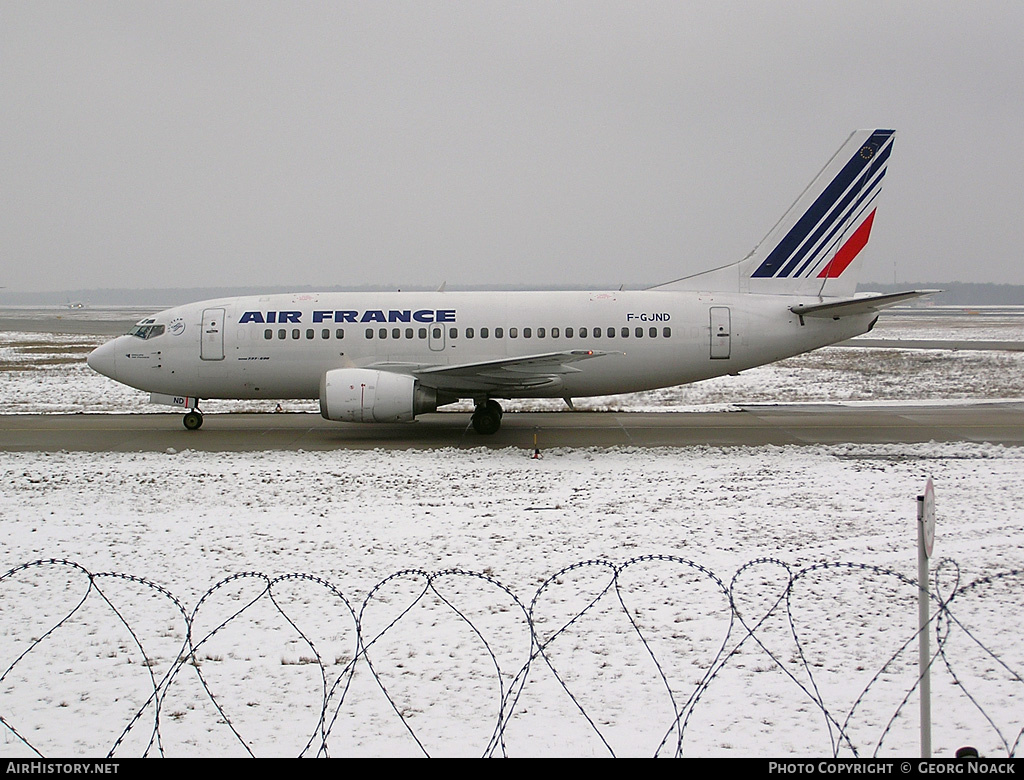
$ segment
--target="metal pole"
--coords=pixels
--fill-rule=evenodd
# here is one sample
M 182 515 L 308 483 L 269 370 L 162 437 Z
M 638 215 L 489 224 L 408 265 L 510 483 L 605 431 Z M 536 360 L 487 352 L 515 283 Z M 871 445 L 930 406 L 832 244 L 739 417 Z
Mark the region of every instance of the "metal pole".
M 919 621 L 919 649 L 921 758 L 931 759 L 930 669 L 928 556 L 925 540 L 925 496 L 918 496 L 918 539 Z

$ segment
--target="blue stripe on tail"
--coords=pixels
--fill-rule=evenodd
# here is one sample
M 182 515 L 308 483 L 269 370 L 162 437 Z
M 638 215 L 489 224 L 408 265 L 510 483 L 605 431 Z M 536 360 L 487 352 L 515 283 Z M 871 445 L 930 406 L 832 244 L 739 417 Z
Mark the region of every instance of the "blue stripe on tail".
M 891 130 L 876 130 L 852 157 L 754 272 L 752 277 L 790 277 L 798 267 L 801 274 L 808 266 L 807 255 L 822 245 L 822 239 L 827 233 L 826 243 L 843 228 L 865 199 L 877 193 L 891 148 L 887 143 L 895 132 Z

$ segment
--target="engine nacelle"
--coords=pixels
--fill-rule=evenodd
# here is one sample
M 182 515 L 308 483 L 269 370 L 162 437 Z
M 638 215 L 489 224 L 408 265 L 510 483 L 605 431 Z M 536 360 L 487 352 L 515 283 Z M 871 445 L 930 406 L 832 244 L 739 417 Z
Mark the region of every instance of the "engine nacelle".
M 327 371 L 321 381 L 320 392 L 320 407 L 322 416 L 328 420 L 363 423 L 410 421 L 418 414 L 435 411 L 437 407 L 437 395 L 435 389 L 422 387 L 413 376 L 369 369 L 345 368 Z

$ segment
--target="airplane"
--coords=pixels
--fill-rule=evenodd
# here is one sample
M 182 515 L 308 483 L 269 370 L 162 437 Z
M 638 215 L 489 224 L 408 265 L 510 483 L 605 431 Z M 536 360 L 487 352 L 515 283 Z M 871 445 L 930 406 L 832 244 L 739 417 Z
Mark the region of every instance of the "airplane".
M 855 294 L 858 267 L 870 235 L 894 137 L 892 129 L 855 130 L 765 238 L 741 261 L 641 290 L 456 292 L 331 292 L 219 298 L 167 309 L 142 320 L 127 333 L 100 346 L 87 357 L 89 367 L 119 382 L 150 393 L 150 401 L 184 408 L 184 428 L 196 431 L 204 422 L 199 399 L 319 399 L 322 416 L 329 420 L 359 423 L 406 422 L 461 399 L 473 399 L 472 427 L 481 435 L 496 433 L 504 412 L 497 399 L 562 398 L 573 409 L 573 398 L 634 392 L 690 383 L 778 361 L 871 331 L 883 308 L 935 291 L 917 290 L 888 294 Z

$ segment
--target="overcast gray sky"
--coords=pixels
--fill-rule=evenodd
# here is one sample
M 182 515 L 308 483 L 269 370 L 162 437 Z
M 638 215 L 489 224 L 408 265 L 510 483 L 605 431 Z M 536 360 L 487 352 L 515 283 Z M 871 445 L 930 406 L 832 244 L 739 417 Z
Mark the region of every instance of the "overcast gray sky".
M 970 281 L 1024 284 L 1024 3 L 987 1 L 553 2 L 61 2 L 0 0 L 0 284 L 13 291 L 95 288 L 260 285 L 507 285 L 652 284 L 738 259 L 757 243 L 846 137 L 858 127 L 892 127 L 899 130 L 863 274 L 872 281 Z

